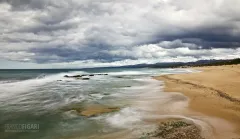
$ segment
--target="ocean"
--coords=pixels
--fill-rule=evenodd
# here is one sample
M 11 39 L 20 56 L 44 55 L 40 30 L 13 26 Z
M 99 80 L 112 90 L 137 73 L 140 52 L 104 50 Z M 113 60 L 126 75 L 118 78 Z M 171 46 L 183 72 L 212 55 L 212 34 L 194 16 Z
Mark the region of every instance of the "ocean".
M 104 138 L 127 137 L 136 137 L 140 135 L 148 129 L 155 128 L 156 124 L 145 121 L 155 117 L 151 108 L 151 102 L 159 101 L 163 103 L 157 107 L 167 114 L 171 113 L 169 107 L 175 111 L 182 105 L 187 105 L 187 98 L 180 94 L 169 94 L 162 92 L 163 82 L 155 80 L 151 76 L 176 73 L 178 74 L 192 72 L 194 71 L 187 69 L 162 69 L 140 68 L 94 68 L 92 69 L 57 69 L 7 70 L 0 70 L 0 134 L 3 139 L 70 139 Z M 100 113 L 96 115 L 85 116 L 80 112 L 90 108 L 92 106 L 111 107 L 118 108 L 117 110 L 109 113 Z M 89 76 L 89 80 L 84 80 L 76 78 L 66 78 L 65 75 L 73 76 L 74 75 L 84 75 L 94 74 L 94 76 Z M 173 100 L 173 95 L 179 99 L 176 105 L 168 100 Z M 30 127 L 33 125 L 38 125 L 35 127 Z

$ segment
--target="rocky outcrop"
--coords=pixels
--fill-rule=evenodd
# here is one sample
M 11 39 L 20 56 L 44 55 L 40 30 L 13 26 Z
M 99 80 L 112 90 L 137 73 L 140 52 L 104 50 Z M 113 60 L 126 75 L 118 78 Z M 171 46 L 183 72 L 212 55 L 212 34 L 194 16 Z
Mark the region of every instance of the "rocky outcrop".
M 84 76 L 82 75 L 76 75 L 72 76 L 66 75 L 63 77 L 70 78 L 78 78 Z
M 117 78 L 124 78 L 124 76 L 114 76 Z
M 65 78 L 72 78 L 85 80 L 89 80 L 91 78 L 88 78 L 96 75 L 109 75 L 107 74 L 83 74 L 81 75 L 74 75 L 72 76 L 68 75 L 64 75 Z
M 118 107 L 111 107 L 103 105 L 99 105 L 95 104 L 96 105 L 92 105 L 83 107 L 82 106 L 78 107 L 73 106 L 73 107 L 69 109 L 70 108 L 65 109 L 68 111 L 72 111 L 72 110 L 76 111 L 79 115 L 87 117 L 91 117 L 96 116 L 103 114 L 113 112 L 118 111 L 121 109 Z
M 109 75 L 107 74 L 94 74 L 97 75 Z
M 180 120 L 172 120 L 174 121 L 163 122 L 160 124 L 156 131 L 149 133 L 145 133 L 138 139 L 146 139 L 144 138 L 153 139 L 189 139 L 205 139 L 200 135 L 200 131 L 194 124 L 190 124 Z
M 94 105 L 96 106 L 92 106 L 88 107 L 82 111 L 81 110 L 80 115 L 88 117 L 91 117 L 106 113 L 114 112 L 119 110 L 119 108 L 117 107 L 110 107 L 99 105 Z
M 87 80 L 91 79 L 86 77 L 84 78 L 80 78 L 83 80 Z

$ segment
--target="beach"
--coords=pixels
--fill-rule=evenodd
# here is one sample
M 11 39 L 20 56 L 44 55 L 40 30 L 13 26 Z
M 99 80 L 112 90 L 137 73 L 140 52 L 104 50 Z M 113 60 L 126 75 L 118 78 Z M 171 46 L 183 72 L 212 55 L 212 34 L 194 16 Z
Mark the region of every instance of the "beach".
M 215 138 L 240 138 L 240 65 L 227 65 L 225 66 L 220 66 L 198 67 L 193 67 L 194 70 L 198 70 L 199 72 L 188 73 L 182 74 L 171 74 L 159 76 L 154 78 L 158 80 L 164 81 L 165 86 L 164 87 L 164 92 L 179 92 L 183 94 L 189 98 L 189 103 L 188 105 L 189 111 L 184 114 L 187 115 L 203 115 L 210 118 L 205 118 L 209 125 L 212 126 Z
M 118 68 L 114 69 L 110 68 L 104 68 L 80 70 L 72 70 L 68 69 L 62 70 L 9 70 L 11 71 L 0 70 L 0 77 L 4 77 L 0 82 L 0 124 L 2 125 L 31 123 L 39 125 L 38 132 L 31 133 L 31 130 L 24 130 L 18 133 L 4 129 L 0 130 L 3 139 L 21 138 L 30 139 L 39 137 L 49 139 L 57 138 L 76 139 L 137 139 L 142 138 L 152 139 L 156 138 L 173 139 L 238 139 L 240 130 L 239 99 L 238 92 L 239 88 L 239 65 L 232 66 L 207 67 L 193 68 L 176 68 L 170 69 L 152 68 Z

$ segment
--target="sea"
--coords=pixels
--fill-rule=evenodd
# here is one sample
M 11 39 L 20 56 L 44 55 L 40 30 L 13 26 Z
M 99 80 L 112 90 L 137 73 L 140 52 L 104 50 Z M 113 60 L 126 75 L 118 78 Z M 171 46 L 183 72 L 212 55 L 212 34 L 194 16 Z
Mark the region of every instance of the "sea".
M 163 92 L 164 82 L 153 79 L 153 76 L 169 74 L 178 74 L 196 72 L 188 69 L 167 69 L 145 68 L 94 68 L 90 69 L 22 69 L 0 70 L 0 139 L 87 139 L 110 138 L 139 138 L 143 133 L 156 127 L 155 122 L 149 122 L 157 116 L 171 114 L 172 111 L 176 112 L 181 109 L 179 106 L 186 107 L 188 99 L 180 93 L 167 93 Z M 81 115 L 81 111 L 90 107 L 88 106 L 95 106 L 114 107 L 120 108 L 115 111 L 107 113 L 100 113 L 96 115 L 88 116 Z M 85 74 L 89 80 L 84 80 L 77 78 L 71 78 L 63 77 L 66 75 L 71 76 Z M 95 76 L 88 76 L 86 75 L 93 74 Z M 153 107 L 153 103 L 158 104 Z M 159 112 L 153 111 L 157 109 Z

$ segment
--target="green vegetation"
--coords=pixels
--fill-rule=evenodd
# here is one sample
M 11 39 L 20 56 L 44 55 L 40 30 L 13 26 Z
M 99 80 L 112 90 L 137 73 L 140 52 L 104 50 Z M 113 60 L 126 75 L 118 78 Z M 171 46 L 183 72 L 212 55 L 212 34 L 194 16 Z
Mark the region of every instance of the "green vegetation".
M 214 63 L 209 63 L 202 66 L 214 66 L 227 65 L 231 65 L 240 64 L 240 58 L 237 59 L 225 60 L 213 62 Z

